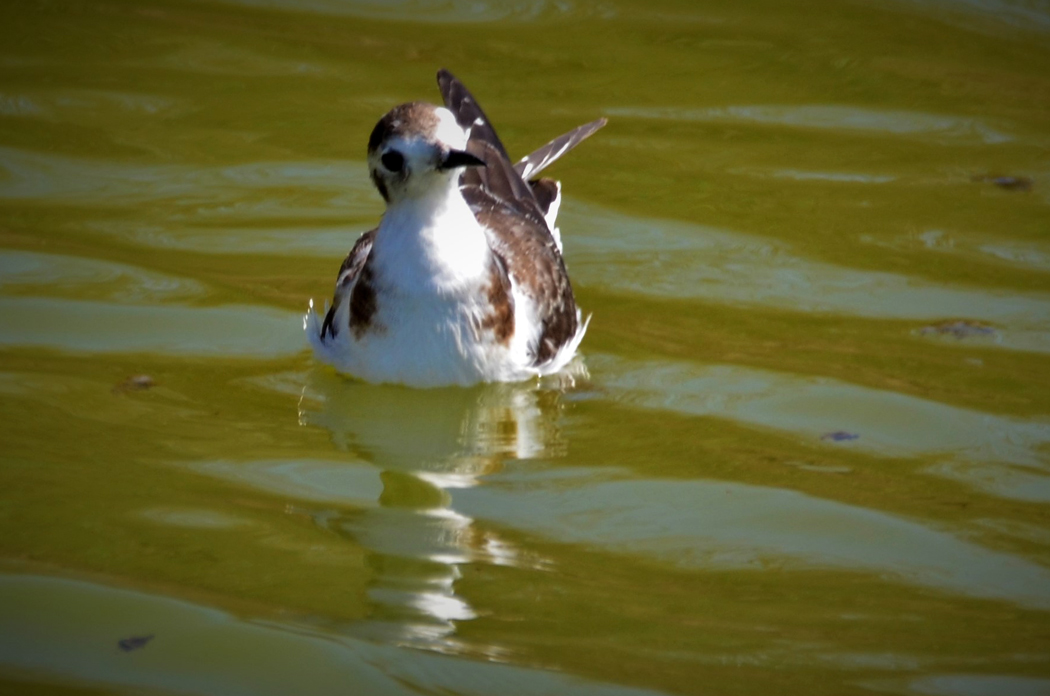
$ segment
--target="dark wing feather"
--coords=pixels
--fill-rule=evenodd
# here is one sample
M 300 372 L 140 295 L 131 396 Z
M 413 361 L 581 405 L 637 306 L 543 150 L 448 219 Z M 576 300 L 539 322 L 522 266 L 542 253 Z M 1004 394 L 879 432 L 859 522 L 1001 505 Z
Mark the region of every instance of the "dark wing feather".
M 607 119 L 601 118 L 578 127 L 556 138 L 537 150 L 524 157 L 513 167 L 523 179 L 527 180 L 533 177 L 598 130 L 607 124 Z
M 539 205 L 545 216 L 549 213 L 552 205 L 558 198 L 560 194 L 558 183 L 554 180 L 549 178 L 542 178 L 538 179 L 533 179 L 528 182 Z
M 359 237 L 339 269 L 332 306 L 328 310 L 322 325 L 320 337 L 323 341 L 327 333 L 333 337 L 337 335 L 338 329 L 333 322 L 336 312 L 342 301 L 347 298 L 348 292 L 352 290 L 363 268 L 371 250 L 376 231 L 376 229 L 372 229 Z
M 464 85 L 447 70 L 443 69 L 438 72 L 437 77 L 439 88 L 446 106 L 455 116 L 460 126 L 471 131 L 471 138 L 487 142 L 494 146 L 499 154 L 509 161 L 509 155 L 498 137 L 489 120 L 474 97 Z
M 478 220 L 488 231 L 491 246 L 494 253 L 503 259 L 510 276 L 522 291 L 530 297 L 536 308 L 542 323 L 542 328 L 537 342 L 530 346 L 533 364 L 539 366 L 551 360 L 561 347 L 572 340 L 578 328 L 577 311 L 573 292 L 562 257 L 553 238 L 544 224 L 539 224 L 501 205 L 480 210 L 477 214 Z
M 520 213 L 529 217 L 546 227 L 542 211 L 528 184 L 514 168 L 507 152 L 487 117 L 473 96 L 462 83 L 446 70 L 440 70 L 438 74 L 438 83 L 445 105 L 455 116 L 460 126 L 470 131 L 466 150 L 483 160 L 486 166 L 466 168 L 460 180 L 463 187 L 477 187 Z M 473 203 L 468 196 L 468 203 Z

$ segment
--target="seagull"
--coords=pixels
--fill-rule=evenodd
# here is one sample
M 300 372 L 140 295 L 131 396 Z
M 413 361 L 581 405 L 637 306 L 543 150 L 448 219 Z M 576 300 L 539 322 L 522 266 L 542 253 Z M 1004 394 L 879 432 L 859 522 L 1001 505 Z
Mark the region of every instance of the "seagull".
M 534 176 L 607 123 L 604 117 L 571 130 L 513 164 L 485 113 L 467 88 L 447 70 L 436 75 L 444 107 L 416 101 L 394 107 L 375 125 L 368 142 L 367 161 L 373 183 L 387 205 L 379 225 L 360 236 L 339 269 L 332 304 L 320 316 L 311 303 L 303 325 L 317 358 L 342 372 L 372 383 L 397 383 L 415 387 L 466 386 L 482 382 L 515 382 L 555 373 L 571 362 L 590 322 L 581 319 L 563 258 L 561 238 L 556 219 L 561 200 L 560 182 Z

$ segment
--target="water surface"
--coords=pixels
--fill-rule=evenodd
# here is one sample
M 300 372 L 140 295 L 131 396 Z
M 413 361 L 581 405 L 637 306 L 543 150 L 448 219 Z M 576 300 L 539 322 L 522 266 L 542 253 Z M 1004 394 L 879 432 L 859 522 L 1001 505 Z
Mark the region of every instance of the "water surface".
M 1022 0 L 750 3 L 609 0 L 428 2 L 232 0 L 42 3 L 26 0 L 0 6 L 0 690 L 22 693 L 729 694 L 1050 694 L 1050 244 L 1050 6 Z M 514 155 L 578 124 L 606 115 L 610 125 L 550 171 L 566 186 L 560 225 L 578 299 L 593 320 L 574 374 L 533 383 L 424 391 L 356 383 L 314 362 L 300 321 L 310 299 L 323 304 L 343 255 L 383 211 L 362 163 L 367 136 L 378 117 L 399 101 L 437 98 L 434 72 L 448 66 L 474 90 Z

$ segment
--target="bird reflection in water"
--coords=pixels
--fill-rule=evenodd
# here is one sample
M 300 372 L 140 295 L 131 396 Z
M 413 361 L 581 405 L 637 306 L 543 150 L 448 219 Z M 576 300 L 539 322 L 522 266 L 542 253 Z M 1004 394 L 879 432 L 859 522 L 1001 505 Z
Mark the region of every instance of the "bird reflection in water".
M 573 371 L 523 384 L 490 384 L 471 388 L 417 389 L 359 383 L 322 370 L 314 370 L 303 392 L 299 409 L 300 424 L 327 428 L 337 447 L 379 468 L 382 487 L 376 506 L 352 512 L 330 511 L 312 513 L 317 523 L 365 547 L 373 576 L 370 584 L 371 620 L 355 626 L 354 633 L 381 640 L 446 651 L 461 649 L 453 638 L 455 622 L 476 618 L 474 608 L 454 591 L 461 565 L 471 563 L 524 566 L 542 566 L 542 559 L 524 557 L 514 546 L 454 509 L 451 489 L 479 486 L 484 476 L 501 471 L 508 461 L 563 457 L 568 447 L 559 429 L 566 393 L 587 378 L 586 369 L 578 361 Z

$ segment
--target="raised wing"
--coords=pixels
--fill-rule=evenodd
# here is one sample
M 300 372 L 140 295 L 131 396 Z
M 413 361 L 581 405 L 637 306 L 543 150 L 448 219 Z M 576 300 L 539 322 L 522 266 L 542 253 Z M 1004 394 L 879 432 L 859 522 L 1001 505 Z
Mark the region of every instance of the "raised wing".
M 498 153 L 509 161 L 509 156 L 487 117 L 473 96 L 465 86 L 447 70 L 441 68 L 437 75 L 438 84 L 446 107 L 455 115 L 460 126 L 466 129 L 470 128 L 470 139 L 487 142 L 494 146 Z
M 448 71 L 443 69 L 437 73 L 438 83 L 445 105 L 455 116 L 460 126 L 470 130 L 466 150 L 485 161 L 486 167 L 472 167 L 465 169 L 460 181 L 464 189 L 477 187 L 475 191 L 464 191 L 465 196 L 471 204 L 479 203 L 479 197 L 490 196 L 546 227 L 543 213 L 530 187 L 513 166 L 505 148 L 479 104 L 466 87 Z
M 486 166 L 466 169 L 460 179 L 464 197 L 476 211 L 496 205 L 503 205 L 547 228 L 553 234 L 560 193 L 557 183 L 548 179 L 535 179 L 536 175 L 606 124 L 607 120 L 602 118 L 580 126 L 560 136 L 523 158 L 516 164 L 512 164 L 505 148 L 478 102 L 464 85 L 447 70 L 440 70 L 437 77 L 445 105 L 456 117 L 458 123 L 469 132 L 467 150 L 484 161 Z
M 524 157 L 513 167 L 523 179 L 529 180 L 588 137 L 607 124 L 607 119 L 601 118 L 578 127 L 556 138 L 542 147 Z

